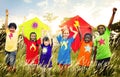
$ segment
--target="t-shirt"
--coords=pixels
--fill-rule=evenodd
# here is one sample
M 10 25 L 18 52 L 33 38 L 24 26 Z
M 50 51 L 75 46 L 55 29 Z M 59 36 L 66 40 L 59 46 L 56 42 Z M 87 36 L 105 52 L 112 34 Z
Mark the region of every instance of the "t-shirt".
M 18 32 L 16 29 L 14 33 L 10 32 L 9 29 L 6 29 L 6 35 L 7 33 L 6 37 L 5 50 L 9 52 L 15 52 L 13 51 L 17 50 L 17 44 L 19 32 Z
M 103 35 L 99 35 L 95 40 L 94 42 L 94 46 L 97 46 L 97 50 L 96 57 L 97 60 L 105 59 L 106 58 L 111 57 L 111 53 L 109 45 L 110 31 L 107 27 L 106 30 L 104 34 Z
M 60 46 L 58 54 L 58 59 L 57 59 L 59 64 L 70 64 L 71 61 L 70 56 L 71 49 L 71 45 L 74 39 L 73 37 L 71 38 L 65 39 L 64 40 L 60 34 L 57 38 L 58 42 L 59 42 Z
M 52 50 L 52 45 L 48 44 L 50 45 L 46 46 L 43 44 L 41 44 L 42 51 L 41 52 L 39 64 L 43 67 L 52 67 L 52 62 L 51 58 Z
M 77 62 L 78 60 L 79 65 L 84 66 L 89 66 L 90 65 L 91 57 L 92 48 L 93 44 L 91 40 L 89 43 L 85 43 L 85 41 L 83 40 L 81 40 L 80 53 L 79 51 Z
M 39 38 L 37 41 L 32 41 L 28 40 L 25 36 L 24 38 L 24 41 L 26 45 L 26 63 L 31 64 L 38 64 L 39 52 L 39 46 L 41 42 Z

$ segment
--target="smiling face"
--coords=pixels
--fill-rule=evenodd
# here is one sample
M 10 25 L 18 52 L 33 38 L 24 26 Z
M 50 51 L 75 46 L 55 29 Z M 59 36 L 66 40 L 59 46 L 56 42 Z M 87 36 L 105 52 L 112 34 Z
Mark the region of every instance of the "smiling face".
M 10 32 L 13 32 L 11 33 L 15 32 L 16 29 L 12 26 L 9 28 Z
M 50 41 L 48 37 L 46 35 L 43 39 L 43 43 L 46 47 L 47 46 L 50 44 Z
M 49 40 L 45 41 L 44 39 L 44 45 L 47 46 L 51 43 L 50 42 Z
M 69 30 L 64 30 L 62 33 L 63 38 L 67 39 L 69 35 Z
M 91 41 L 92 40 L 92 36 L 90 34 L 86 34 L 84 37 L 84 41 L 87 43 Z
M 30 40 L 32 41 L 36 41 L 36 34 L 35 33 L 31 33 L 30 36 Z
M 103 35 L 105 31 L 106 30 L 104 25 L 99 25 L 97 28 L 98 31 L 100 35 Z

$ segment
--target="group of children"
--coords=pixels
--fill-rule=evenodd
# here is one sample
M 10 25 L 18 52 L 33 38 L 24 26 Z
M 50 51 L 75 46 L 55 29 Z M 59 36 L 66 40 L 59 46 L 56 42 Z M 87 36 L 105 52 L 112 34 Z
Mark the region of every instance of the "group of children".
M 103 25 L 99 25 L 97 28 L 99 35 L 95 40 L 92 40 L 92 34 L 88 33 L 85 34 L 84 37 L 80 37 L 81 42 L 80 51 L 77 58 L 77 64 L 82 67 L 89 67 L 91 62 L 91 59 L 90 59 L 92 51 L 94 51 L 94 59 L 93 57 L 94 62 L 96 58 L 97 61 L 95 62 L 97 62 L 96 69 L 98 73 L 101 67 L 104 67 L 104 70 L 106 70 L 107 66 L 108 65 L 110 60 L 111 54 L 109 46 L 109 44 L 110 28 L 112 23 L 117 9 L 115 8 L 113 8 L 113 13 L 108 26 L 107 28 Z M 37 41 L 37 36 L 35 32 L 31 32 L 30 37 L 29 39 L 24 36 L 24 32 L 23 31 L 24 42 L 26 46 L 26 62 L 27 64 L 31 64 L 35 65 L 34 69 L 35 71 L 38 63 L 41 67 L 46 68 L 52 67 L 52 54 L 53 40 L 46 36 L 41 39 L 38 39 Z M 58 35 L 57 38 L 59 44 L 59 48 L 57 62 L 60 68 L 60 72 L 62 75 L 62 72 L 68 68 L 71 63 L 71 55 L 70 57 L 71 49 L 71 45 L 78 33 L 80 34 L 80 31 L 78 27 L 78 31 L 74 31 L 70 26 L 70 28 L 66 27 L 64 27 L 61 33 L 63 34 Z M 17 50 L 17 41 L 19 33 L 16 29 L 17 29 L 17 27 L 15 23 L 10 23 L 8 26 L 8 10 L 6 10 L 6 17 L 5 24 L 7 36 L 6 37 L 5 51 L 6 55 L 6 63 L 9 71 L 13 70 L 13 72 L 16 68 L 14 66 L 16 58 Z M 75 34 L 70 38 L 68 38 L 69 36 L 69 30 Z M 40 51 L 40 57 L 39 54 L 39 49 Z M 94 50 L 93 49 L 94 46 Z

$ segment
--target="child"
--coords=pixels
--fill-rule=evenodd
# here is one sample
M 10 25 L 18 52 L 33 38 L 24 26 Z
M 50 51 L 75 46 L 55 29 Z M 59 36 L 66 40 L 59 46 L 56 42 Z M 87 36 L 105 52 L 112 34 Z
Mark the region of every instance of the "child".
M 89 67 L 90 63 L 91 59 L 90 61 L 92 49 L 93 44 L 92 41 L 92 35 L 90 33 L 86 33 L 84 36 L 84 38 L 85 39 L 81 40 L 80 52 L 79 52 L 77 61 L 79 65 L 79 67 L 80 65 L 83 70 L 82 71 L 86 72 L 87 68 Z
M 70 56 L 71 49 L 71 45 L 75 38 L 77 34 L 76 30 L 75 32 L 72 28 L 70 28 L 71 32 L 75 33 L 74 34 L 73 37 L 69 38 L 68 39 L 69 35 L 69 30 L 66 28 L 65 27 L 62 31 L 62 35 L 57 36 L 57 39 L 60 45 L 59 52 L 58 53 L 58 57 L 57 62 L 58 60 L 58 64 L 60 67 L 60 73 L 61 75 L 63 71 L 67 69 L 70 64 L 71 61 Z
M 35 64 L 34 71 L 36 71 L 37 66 L 38 62 L 39 54 L 38 56 L 39 52 L 39 46 L 41 42 L 39 38 L 38 41 L 36 37 L 37 37 L 37 36 L 35 32 L 31 32 L 30 35 L 30 40 L 29 40 L 25 37 L 24 36 L 24 41 L 26 45 L 26 63 L 34 66 Z
M 97 75 L 99 72 L 99 74 L 103 74 L 104 73 L 105 74 L 106 73 L 106 69 L 109 63 L 111 55 L 109 44 L 110 30 L 114 17 L 117 10 L 116 8 L 113 8 L 113 11 L 112 16 L 110 20 L 109 24 L 107 28 L 103 25 L 99 25 L 97 28 L 99 35 L 94 41 L 95 50 L 94 51 L 94 59 L 93 59 L 94 61 L 96 57 L 97 62 L 96 71 Z
M 16 56 L 17 50 L 17 42 L 19 33 L 20 32 L 15 29 L 17 29 L 17 25 L 14 23 L 10 23 L 8 26 L 8 10 L 6 10 L 6 18 L 5 23 L 6 35 L 7 33 L 6 37 L 5 50 L 6 58 L 7 70 L 10 71 L 15 71 L 16 68 L 15 67 Z
M 47 67 L 48 68 L 52 67 L 52 62 L 51 57 L 52 53 L 53 41 L 51 38 L 51 42 L 47 36 L 45 36 L 42 41 L 41 46 L 42 51 L 41 51 L 39 64 L 40 64 L 41 67 L 43 67 L 42 70 L 43 73 L 45 73 Z M 50 68 L 48 72 L 50 73 Z

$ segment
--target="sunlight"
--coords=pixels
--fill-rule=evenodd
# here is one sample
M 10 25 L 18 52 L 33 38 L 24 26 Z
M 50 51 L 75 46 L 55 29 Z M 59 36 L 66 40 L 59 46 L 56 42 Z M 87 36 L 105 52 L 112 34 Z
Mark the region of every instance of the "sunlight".
M 57 20 L 54 20 L 53 23 L 52 21 L 50 25 L 49 23 L 50 29 L 51 27 L 52 34 L 56 34 L 56 31 L 59 30 L 59 26 L 61 22 L 60 21 L 58 18 Z

